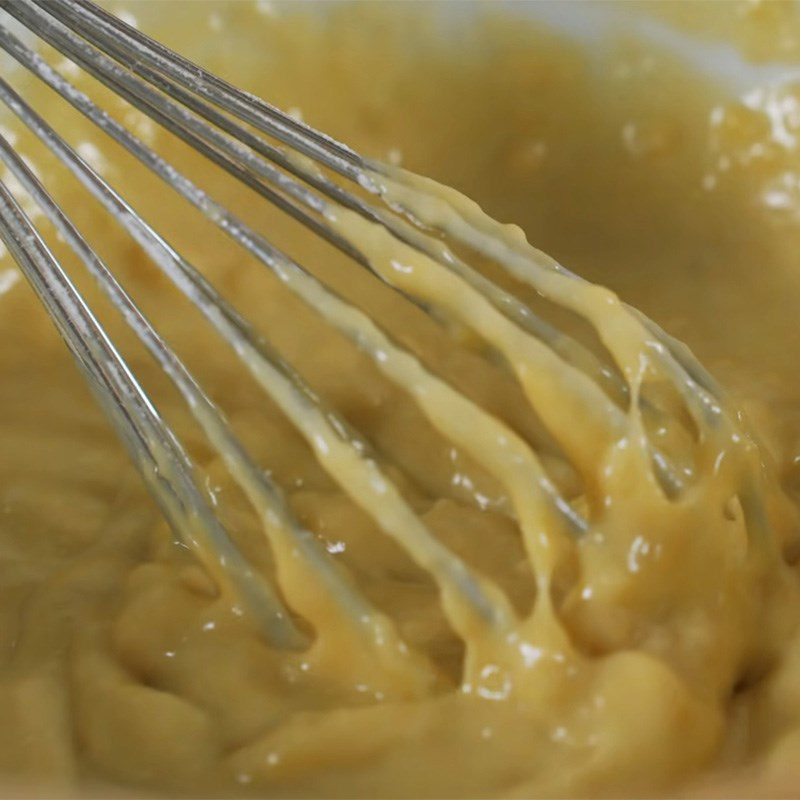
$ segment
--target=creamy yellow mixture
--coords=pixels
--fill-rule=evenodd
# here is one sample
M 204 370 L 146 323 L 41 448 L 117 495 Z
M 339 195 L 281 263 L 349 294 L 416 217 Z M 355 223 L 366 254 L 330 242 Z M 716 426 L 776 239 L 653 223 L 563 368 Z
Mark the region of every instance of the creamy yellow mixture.
M 322 318 L 356 319 L 327 301 L 314 311 L 281 283 L 69 110 L 58 105 L 59 128 L 266 336 L 327 404 L 369 440 L 380 475 L 359 465 L 317 421 L 290 420 L 203 320 L 89 196 L 10 118 L 0 122 L 207 390 L 265 471 L 285 492 L 292 511 L 350 577 L 372 615 L 355 623 L 305 568 L 271 550 L 257 515 L 172 388 L 61 244 L 54 247 L 197 464 L 222 521 L 255 566 L 277 582 L 310 645 L 291 652 L 274 647 L 251 616 L 172 536 L 42 310 L 7 255 L 0 262 L 0 766 L 6 786 L 45 787 L 47 792 L 299 796 L 551 796 L 700 793 L 793 795 L 800 779 L 800 582 L 796 567 L 800 478 L 800 154 L 800 92 L 787 82 L 755 89 L 738 98 L 687 71 L 656 48 L 621 39 L 590 57 L 548 31 L 500 18 L 444 35 L 421 5 L 350 5 L 316 16 L 303 7 L 256 3 L 128 5 L 142 26 L 219 72 L 365 152 L 456 187 L 570 269 L 611 289 L 689 345 L 729 393 L 701 409 L 676 390 L 671 360 L 649 347 L 653 337 L 609 293 L 561 275 L 513 229 L 496 229 L 463 199 L 436 187 L 430 203 L 403 176 L 385 182 L 386 195 L 455 236 L 488 231 L 455 250 L 605 358 L 637 403 L 599 390 L 444 271 L 345 211 L 332 211 L 329 223 L 359 245 L 386 281 L 437 306 L 449 320 L 443 325 L 210 167 L 85 78 L 78 82 L 135 130 L 419 358 L 413 363 L 360 321 L 361 349 Z M 715 3 L 689 25 L 740 39 L 749 30 L 762 58 L 765 29 L 791 40 L 800 26 L 789 11 L 757 13 L 750 4 Z M 428 531 L 481 579 L 491 619 L 460 598 L 442 563 L 419 565 Z M 552 509 L 544 475 L 590 525 L 582 535 Z M 651 443 L 668 457 L 680 491 L 654 469 Z M 15 76 L 40 108 L 57 109 L 46 92 Z M 555 312 L 541 294 L 576 313 Z M 595 335 L 574 314 L 592 318 Z

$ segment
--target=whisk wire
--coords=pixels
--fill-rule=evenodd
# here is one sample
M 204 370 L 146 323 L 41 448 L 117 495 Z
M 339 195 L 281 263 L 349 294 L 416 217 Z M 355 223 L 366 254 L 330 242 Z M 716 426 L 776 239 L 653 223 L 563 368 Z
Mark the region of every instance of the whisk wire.
M 382 475 L 376 461 L 361 456 L 362 447 L 347 436 L 348 426 L 329 410 L 322 410 L 310 389 L 299 378 L 267 353 L 267 347 L 209 285 L 155 234 L 130 207 L 121 208 L 106 185 L 61 142 L 55 146 L 60 137 L 5 85 L 3 94 L 9 105 L 49 146 L 147 250 L 161 267 L 169 266 L 168 276 L 186 293 L 248 365 L 256 378 L 294 421 L 318 453 L 326 454 L 335 446 L 340 459 L 329 458 L 334 465 L 347 460 L 367 489 L 360 498 L 371 503 L 370 513 L 381 521 L 382 528 L 402 542 L 450 593 L 463 599 L 485 622 L 496 623 L 510 615 L 506 605 L 499 592 L 484 579 L 479 579 L 463 562 L 441 545 L 427 530 L 400 495 Z M 304 270 L 207 195 L 93 103 L 8 30 L 0 28 L 0 44 L 165 181 L 286 282 L 290 280 L 301 287 L 304 299 L 316 300 L 315 306 L 334 300 L 332 293 Z
M 117 41 L 126 52 L 126 61 L 135 69 L 142 62 L 223 109 L 233 113 L 265 133 L 347 177 L 359 182 L 365 179 L 361 172 L 367 161 L 344 144 L 307 125 L 261 99 L 220 78 L 142 33 L 121 19 L 84 0 L 72 0 L 53 10 L 52 15 L 84 34 L 88 40 L 98 42 L 102 37 L 108 42 Z M 31 0 L 49 13 L 53 4 L 42 0 Z
M 532 308 L 479 272 L 460 255 L 463 248 L 498 261 L 511 276 L 545 294 L 541 287 L 553 287 L 553 302 L 586 318 L 603 341 L 604 329 L 588 305 L 600 295 L 621 329 L 652 334 L 647 353 L 674 385 L 697 423 L 709 417 L 722 437 L 735 429 L 715 401 L 713 383 L 693 358 L 650 321 L 582 281 L 523 242 L 495 237 L 499 226 L 473 207 L 421 205 L 417 215 L 405 198 L 421 191 L 384 167 L 197 66 L 86 0 L 0 0 L 1 8 L 119 96 L 430 315 L 469 324 L 488 323 L 481 337 L 503 356 L 534 407 L 563 393 L 574 417 L 552 416 L 552 433 L 577 468 L 589 474 L 602 450 L 628 432 L 631 415 L 643 413 L 659 421 L 660 409 L 633 389 L 616 352 L 608 366 L 586 345 L 533 312 Z M 0 181 L 0 232 L 75 355 L 178 536 L 197 553 L 220 584 L 254 611 L 269 640 L 280 647 L 301 648 L 309 642 L 301 619 L 313 626 L 334 617 L 368 645 L 391 641 L 401 664 L 407 649 L 393 624 L 367 600 L 314 534 L 296 520 L 279 486 L 258 467 L 209 397 L 11 145 L 0 138 L 0 158 L 49 219 L 184 398 L 192 414 L 261 519 L 274 557 L 276 589 L 250 566 L 216 516 L 193 476 L 195 467 L 9 189 Z M 191 301 L 306 440 L 322 466 L 359 507 L 435 579 L 452 629 L 466 642 L 475 631 L 508 637 L 520 618 L 502 589 L 443 545 L 388 477 L 383 460 L 348 422 L 327 405 L 254 327 L 0 76 L 0 98 L 115 219 L 181 293 Z M 0 46 L 258 261 L 332 327 L 368 355 L 385 377 L 408 394 L 437 430 L 484 466 L 507 490 L 529 560 L 535 565 L 548 535 L 578 537 L 590 530 L 589 520 L 552 480 L 535 447 L 435 374 L 372 319 L 211 196 L 107 112 L 1 23 Z M 642 449 L 667 496 L 677 497 L 687 485 L 668 457 L 647 439 Z M 439 280 L 406 285 L 391 271 L 388 243 Z M 547 570 L 535 570 L 542 602 L 551 602 Z M 544 379 L 537 385 L 515 352 L 539 367 Z M 315 590 L 309 594 L 286 576 L 299 570 Z M 577 299 L 570 292 L 577 285 L 589 288 Z
M 79 293 L 6 185 L 0 181 L 0 234 L 55 323 L 138 468 L 180 540 L 192 546 L 214 577 L 228 583 L 233 580 L 243 601 L 253 612 L 270 639 L 282 647 L 302 641 L 287 611 L 267 581 L 254 570 L 233 544 L 194 482 L 190 462 L 174 434 L 160 416 Z M 123 300 L 127 297 L 102 263 L 4 137 L 0 136 L 0 157 L 89 266 L 107 278 L 109 287 Z M 166 360 L 171 354 L 133 307 L 129 307 L 129 323 L 144 336 L 150 335 Z
M 328 591 L 331 603 L 338 603 L 352 620 L 358 620 L 363 628 L 373 625 L 377 613 L 335 566 L 317 537 L 301 527 L 288 510 L 281 489 L 257 467 L 225 422 L 220 412 L 172 350 L 166 345 L 123 288 L 27 166 L 6 141 L 0 139 L 0 157 L 69 244 L 185 398 L 191 412 L 266 522 L 265 528 L 277 545 L 281 536 L 287 536 L 291 547 L 307 561 L 321 590 Z M 1 78 L 0 99 L 32 129 L 90 190 L 196 304 L 204 306 L 207 314 L 221 313 L 227 320 L 227 333 L 240 348 L 245 338 L 255 347 L 257 341 L 247 325 L 191 265 L 175 251 Z M 185 453 L 179 450 L 182 484 L 189 486 L 189 499 L 181 504 L 196 506 L 193 516 L 210 519 L 214 529 L 212 546 L 200 550 L 218 554 L 228 570 L 235 570 L 236 585 L 256 580 L 245 560 L 226 542 L 218 522 L 188 479 L 189 463 Z M 261 625 L 273 643 L 281 647 L 304 640 L 288 621 L 288 614 L 275 596 L 266 601 L 254 591 L 247 591 L 246 605 L 262 611 Z M 161 419 L 153 418 L 162 440 L 177 447 L 177 441 Z M 141 470 L 147 477 L 160 472 L 149 449 Z M 175 511 L 170 510 L 170 521 L 192 543 L 191 525 L 176 521 Z M 126 367 L 125 376 L 138 396 L 146 400 L 146 395 Z M 69 283 L 69 294 L 85 309 L 73 284 Z M 91 332 L 86 343 L 81 336 L 73 346 L 90 347 Z M 117 403 L 105 401 L 117 413 Z M 114 359 L 125 364 L 115 350 Z M 148 442 L 142 433 L 136 441 Z M 136 413 L 127 416 L 136 423 Z M 59 267 L 63 280 L 69 281 Z

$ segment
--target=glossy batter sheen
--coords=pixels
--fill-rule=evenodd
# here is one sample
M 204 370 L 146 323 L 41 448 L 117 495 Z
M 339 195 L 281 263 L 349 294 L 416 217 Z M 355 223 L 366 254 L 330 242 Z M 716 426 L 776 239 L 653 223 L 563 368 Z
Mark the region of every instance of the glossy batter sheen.
M 305 438 L 200 318 L 92 200 L 6 118 L 1 124 L 42 175 L 227 416 L 235 430 L 377 613 L 371 646 L 306 571 L 271 555 L 260 522 L 177 396 L 76 265 L 72 272 L 156 402 L 197 461 L 223 521 L 259 570 L 281 574 L 286 601 L 303 615 L 313 645 L 293 654 L 270 647 L 256 624 L 172 538 L 41 309 L 7 257 L 0 264 L 0 758 L 5 784 L 63 792 L 307 796 L 555 796 L 685 793 L 790 794 L 800 777 L 800 580 L 795 567 L 800 476 L 800 267 L 800 158 L 797 152 L 800 97 L 791 85 L 770 86 L 734 100 L 656 51 L 622 39 L 592 61 L 549 33 L 498 18 L 445 41 L 420 6 L 346 7 L 321 18 L 279 4 L 174 4 L 157 20 L 157 34 L 209 66 L 366 152 L 457 187 L 575 272 L 610 288 L 688 344 L 729 391 L 715 425 L 669 388 L 666 363 L 647 348 L 651 338 L 609 293 L 562 276 L 512 228 L 494 229 L 465 199 L 437 187 L 431 203 L 401 176 L 384 183 L 387 197 L 453 234 L 489 232 L 464 250 L 504 286 L 537 304 L 536 290 L 591 318 L 629 388 L 647 401 L 627 413 L 448 274 L 344 210 L 330 213 L 331 224 L 359 245 L 386 280 L 441 307 L 453 324 L 441 326 L 312 236 L 213 171 L 87 80 L 80 82 L 137 131 L 420 358 L 412 363 L 352 315 L 325 301 L 316 313 L 68 110 L 58 107 L 70 139 L 261 330 L 325 401 L 370 441 L 387 488 L 313 423 Z M 408 555 L 424 528 L 477 572 L 494 611 L 490 625 Z M 748 5 L 718 3 L 719 29 L 742 37 L 740 17 L 748 16 L 756 45 L 765 26 L 791 36 L 800 30 L 791 15 L 759 17 Z M 543 499 L 544 475 L 592 522 L 591 532 L 578 538 Z M 645 431 L 670 456 L 687 488 L 674 497 L 654 476 Z M 362 349 L 332 329 L 322 314 L 357 322 Z M 189 43 L 178 33 L 200 14 L 207 27 Z M 145 29 L 154 26 L 152 6 L 133 6 Z M 666 421 L 646 410 L 652 401 L 671 410 Z M 587 333 L 563 313 L 557 323 Z M 235 54 L 217 45 L 236 37 Z

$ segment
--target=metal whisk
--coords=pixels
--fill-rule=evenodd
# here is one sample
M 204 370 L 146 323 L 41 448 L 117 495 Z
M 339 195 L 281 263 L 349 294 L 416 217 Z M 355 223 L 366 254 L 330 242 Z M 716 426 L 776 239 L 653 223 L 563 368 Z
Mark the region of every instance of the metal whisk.
M 408 390 L 438 430 L 478 457 L 507 488 L 539 581 L 537 606 L 549 601 L 548 574 L 536 542 L 543 536 L 582 537 L 596 526 L 593 476 L 604 453 L 627 436 L 641 442 L 648 458 L 641 480 L 671 502 L 705 479 L 703 453 L 741 452 L 738 503 L 750 532 L 766 529 L 758 460 L 738 418 L 723 405 L 719 389 L 686 349 L 608 291 L 584 282 L 452 193 L 414 176 L 372 161 L 202 69 L 87 0 L 0 0 L 0 8 L 130 103 L 345 254 L 427 311 L 461 319 L 506 358 L 538 413 L 584 481 L 588 501 L 582 509 L 563 495 L 532 447 L 503 424 L 434 375 L 365 316 L 209 196 L 105 112 L 6 27 L 0 24 L 0 46 L 206 216 L 375 360 L 384 375 Z M 192 547 L 218 583 L 257 618 L 274 646 L 302 649 L 309 639 L 297 620 L 337 619 L 391 671 L 412 658 L 391 621 L 368 602 L 319 541 L 294 518 L 279 487 L 255 464 L 215 406 L 8 141 L 0 138 L 0 158 L 68 243 L 184 397 L 194 417 L 262 518 L 275 556 L 279 592 L 247 564 L 196 482 L 190 460 L 6 184 L 0 183 L 0 235 L 52 317 L 179 539 Z M 509 636 L 519 627 L 518 615 L 500 589 L 439 543 L 385 475 L 367 443 L 313 392 L 185 258 L 175 250 L 1 77 L 0 100 L 50 149 L 205 316 L 312 446 L 320 462 L 354 500 L 436 580 L 451 627 L 467 642 L 480 635 Z M 469 264 L 465 250 L 501 265 L 514 277 L 590 323 L 612 357 L 608 362 L 586 343 L 556 326 Z M 675 390 L 699 451 L 692 464 L 677 463 L 651 433 L 674 424 L 674 407 L 646 388 L 652 371 Z M 439 279 L 406 284 L 392 265 L 393 247 Z M 569 408 L 570 424 L 548 411 L 554 404 Z

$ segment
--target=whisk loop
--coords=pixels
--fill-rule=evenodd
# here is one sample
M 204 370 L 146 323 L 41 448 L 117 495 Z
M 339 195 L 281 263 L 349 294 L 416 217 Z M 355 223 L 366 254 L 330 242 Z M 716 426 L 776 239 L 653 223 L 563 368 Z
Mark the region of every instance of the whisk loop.
M 516 229 L 496 223 L 464 197 L 433 182 L 368 159 L 192 63 L 87 0 L 0 0 L 0 8 L 125 100 L 348 257 L 424 311 L 469 328 L 500 356 L 583 486 L 580 500 L 567 496 L 549 472 L 539 448 L 451 386 L 370 318 L 213 198 L 112 117 L 6 26 L 0 24 L 0 47 L 199 210 L 339 332 L 370 356 L 383 375 L 410 395 L 435 428 L 484 467 L 505 489 L 537 582 L 534 611 L 521 617 L 499 586 L 441 544 L 393 483 L 373 449 L 182 256 L 1 77 L 0 99 L 73 174 L 209 322 L 310 445 L 321 465 L 351 498 L 437 582 L 449 624 L 469 648 L 486 640 L 515 642 L 553 607 L 552 579 L 564 548 L 601 525 L 609 488 L 600 468 L 617 449 L 628 448 L 639 465 L 636 488 L 669 505 L 711 483 L 709 454 L 728 453 L 725 469 L 737 476 L 738 497 L 749 531 L 765 531 L 762 466 L 748 434 L 712 379 L 684 347 L 606 289 L 588 283 L 528 244 Z M 0 234 L 66 341 L 179 540 L 190 546 L 224 592 L 251 612 L 274 647 L 308 648 L 326 625 L 348 633 L 359 652 L 399 679 L 425 662 L 407 647 L 392 620 L 375 607 L 314 535 L 296 520 L 279 485 L 259 468 L 206 393 L 11 145 L 0 137 L 0 159 L 65 240 L 182 395 L 197 422 L 260 517 L 275 560 L 277 589 L 248 565 L 199 486 L 190 459 L 6 184 L 0 183 Z M 484 275 L 474 263 L 487 259 L 552 304 L 589 324 L 596 342 L 563 328 Z M 668 449 L 672 435 L 692 440 L 693 458 L 684 464 Z M 668 402 L 653 386 L 669 386 Z

